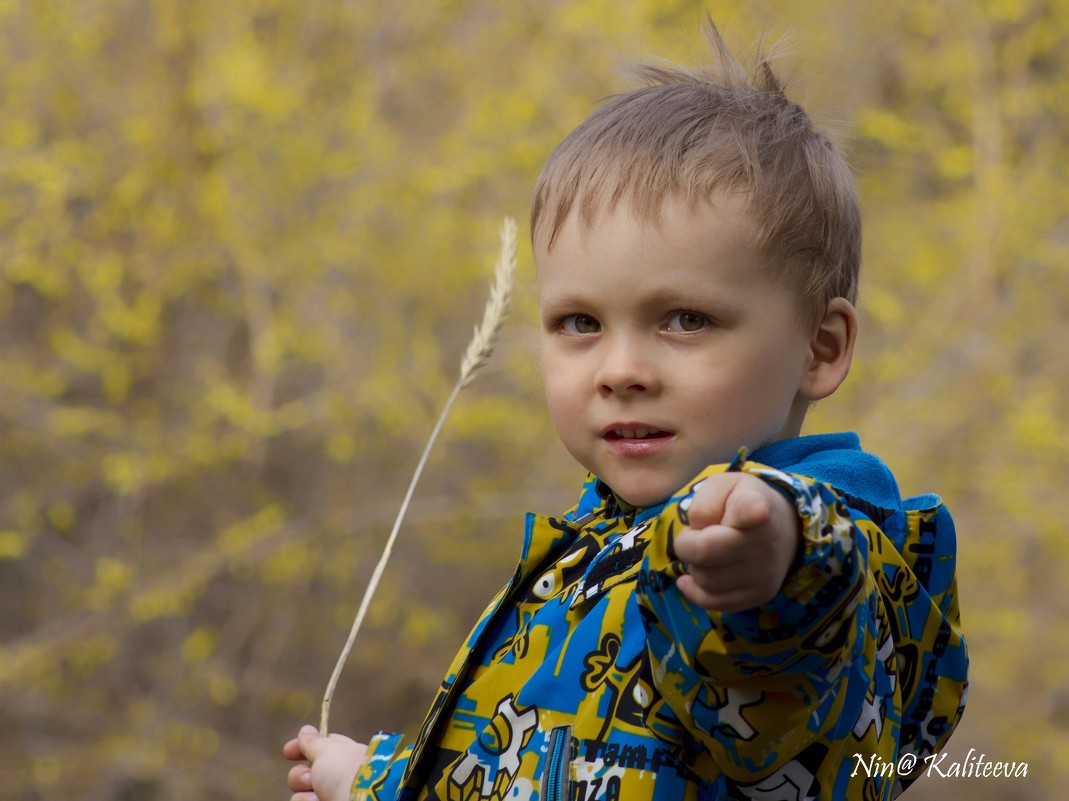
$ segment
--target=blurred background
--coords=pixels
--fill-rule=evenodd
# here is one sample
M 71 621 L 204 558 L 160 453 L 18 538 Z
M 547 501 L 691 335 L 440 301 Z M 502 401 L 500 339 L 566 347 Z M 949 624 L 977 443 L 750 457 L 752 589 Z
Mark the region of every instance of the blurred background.
M 618 64 L 655 55 L 692 64 L 705 57 L 697 26 L 710 11 L 738 50 L 790 35 L 779 69 L 792 77 L 789 94 L 839 135 L 860 178 L 866 223 L 861 346 L 850 381 L 812 415 L 809 431 L 853 429 L 895 469 L 905 493 L 941 492 L 958 520 L 960 605 L 973 659 L 969 705 L 949 752 L 1030 763 L 1027 779 L 925 779 L 906 795 L 912 799 L 1054 799 L 1069 780 L 1068 657 L 1069 475 L 1069 2 L 1060 0 L 940 0 L 891 4 L 850 0 L 603 0 L 509 3 L 490 0 L 239 0 L 4 0 L 0 19 L 0 799 L 287 799 L 281 744 L 304 722 L 315 722 L 324 686 L 421 448 L 456 376 L 462 351 L 484 303 L 502 217 L 525 219 L 534 179 L 553 146 L 609 93 L 626 88 Z M 377 728 L 414 732 L 461 638 L 515 563 L 524 511 L 561 512 L 575 500 L 580 473 L 557 444 L 540 397 L 533 265 L 521 225 L 520 285 L 502 344 L 480 379 L 461 396 L 433 455 L 380 592 L 336 694 L 332 727 L 365 740 Z

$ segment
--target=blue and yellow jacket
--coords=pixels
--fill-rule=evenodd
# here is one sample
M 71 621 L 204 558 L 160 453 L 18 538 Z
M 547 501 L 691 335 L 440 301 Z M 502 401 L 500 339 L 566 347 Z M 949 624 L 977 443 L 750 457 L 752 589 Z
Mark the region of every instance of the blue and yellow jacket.
M 755 453 L 752 461 L 710 467 L 662 506 L 625 510 L 596 478 L 589 478 L 577 507 L 561 518 L 528 515 L 520 564 L 511 580 L 493 599 L 451 666 L 413 746 L 403 747 L 400 735 L 377 734 L 353 786 L 353 800 L 530 801 L 589 801 L 713 799 L 843 799 L 873 801 L 895 797 L 926 767 L 924 757 L 938 753 L 960 718 L 967 688 L 967 650 L 959 628 L 955 580 L 955 536 L 951 517 L 936 495 L 901 500 L 893 477 L 878 459 L 863 452 L 853 433 L 783 440 Z M 734 613 L 709 612 L 686 601 L 673 581 L 687 568 L 673 558 L 672 537 L 686 525 L 689 502 L 702 479 L 726 469 L 741 469 L 770 483 L 793 500 L 805 539 L 796 564 L 777 596 L 761 607 Z

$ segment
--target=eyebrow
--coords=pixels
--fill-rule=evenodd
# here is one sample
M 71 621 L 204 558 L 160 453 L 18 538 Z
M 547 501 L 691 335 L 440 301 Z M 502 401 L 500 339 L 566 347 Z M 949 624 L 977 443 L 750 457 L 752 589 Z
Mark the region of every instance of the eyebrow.
M 684 292 L 675 287 L 664 287 L 655 289 L 643 298 L 642 305 L 656 309 L 689 310 L 699 311 L 718 317 L 726 318 L 736 311 L 737 305 L 730 296 L 723 293 L 707 291 Z M 595 305 L 582 296 L 566 291 L 558 295 L 551 295 L 544 299 L 540 298 L 539 303 L 543 315 L 552 316 L 560 313 L 581 311 Z
M 733 312 L 737 305 L 729 294 L 708 290 L 696 289 L 692 291 L 681 291 L 676 287 L 666 287 L 652 292 L 644 299 L 644 304 L 653 307 L 669 307 L 682 310 L 693 308 L 697 311 L 705 311 L 716 316 L 725 316 Z
M 562 294 L 544 298 L 540 294 L 539 301 L 539 306 L 542 316 L 554 316 L 560 313 L 569 312 L 573 312 L 578 309 L 589 308 L 591 305 L 588 301 L 576 295 L 570 294 Z

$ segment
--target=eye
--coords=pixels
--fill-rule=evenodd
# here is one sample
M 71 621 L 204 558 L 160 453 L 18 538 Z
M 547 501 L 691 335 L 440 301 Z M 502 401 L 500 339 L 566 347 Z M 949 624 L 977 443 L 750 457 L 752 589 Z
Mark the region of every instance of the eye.
M 671 331 L 682 332 L 694 332 L 702 329 L 710 325 L 710 319 L 703 314 L 691 311 L 680 311 L 671 315 L 668 319 L 666 324 L 666 328 Z
M 600 331 L 600 325 L 596 319 L 584 314 L 571 314 L 562 318 L 558 325 L 564 332 L 575 334 L 592 334 Z

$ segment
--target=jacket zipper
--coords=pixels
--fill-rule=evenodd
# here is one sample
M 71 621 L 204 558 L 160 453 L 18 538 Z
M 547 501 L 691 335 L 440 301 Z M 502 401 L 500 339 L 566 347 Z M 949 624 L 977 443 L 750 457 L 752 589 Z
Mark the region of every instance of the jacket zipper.
M 540 791 L 540 801 L 570 801 L 570 772 L 572 736 L 570 724 L 553 728 L 550 733 L 548 748 L 546 768 L 543 773 Z

